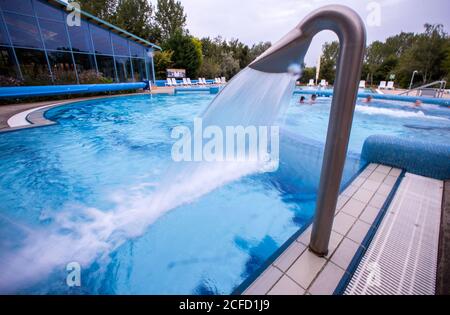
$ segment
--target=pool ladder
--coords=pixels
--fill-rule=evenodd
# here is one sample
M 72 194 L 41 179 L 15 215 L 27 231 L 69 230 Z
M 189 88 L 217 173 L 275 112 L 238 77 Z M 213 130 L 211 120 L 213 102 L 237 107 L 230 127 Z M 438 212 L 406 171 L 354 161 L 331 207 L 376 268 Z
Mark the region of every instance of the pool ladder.
M 366 41 L 366 33 L 363 21 L 356 12 L 347 7 L 339 5 L 331 5 L 320 8 L 308 15 L 301 23 L 254 61 L 249 67 L 257 70 L 269 73 L 285 73 L 293 65 L 302 65 L 307 51 L 314 36 L 324 30 L 330 30 L 336 33 L 339 39 L 340 47 L 332 102 L 318 194 L 316 210 L 309 247 L 311 251 L 320 256 L 327 255 L 332 226 L 344 167 L 359 84 Z

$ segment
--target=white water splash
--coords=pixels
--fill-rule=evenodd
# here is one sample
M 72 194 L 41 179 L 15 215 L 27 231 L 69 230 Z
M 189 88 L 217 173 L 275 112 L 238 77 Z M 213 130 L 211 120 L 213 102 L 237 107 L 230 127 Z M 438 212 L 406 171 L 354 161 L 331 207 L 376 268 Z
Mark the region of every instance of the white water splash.
M 395 117 L 400 118 L 421 118 L 425 119 L 444 120 L 449 120 L 445 118 L 436 116 L 427 115 L 422 111 L 412 112 L 414 111 L 407 111 L 395 109 L 390 109 L 386 108 L 376 107 L 361 105 L 357 105 L 355 110 L 362 113 L 370 115 L 383 115 Z

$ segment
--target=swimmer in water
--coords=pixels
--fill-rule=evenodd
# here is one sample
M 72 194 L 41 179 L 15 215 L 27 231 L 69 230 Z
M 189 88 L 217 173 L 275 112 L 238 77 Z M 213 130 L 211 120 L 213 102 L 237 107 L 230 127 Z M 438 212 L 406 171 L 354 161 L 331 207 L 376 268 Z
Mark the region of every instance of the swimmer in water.
M 311 96 L 310 104 L 312 104 L 316 102 L 317 96 L 318 95 L 314 94 Z
M 300 104 L 304 104 L 305 103 L 305 99 L 307 99 L 303 96 L 302 95 L 299 101 Z

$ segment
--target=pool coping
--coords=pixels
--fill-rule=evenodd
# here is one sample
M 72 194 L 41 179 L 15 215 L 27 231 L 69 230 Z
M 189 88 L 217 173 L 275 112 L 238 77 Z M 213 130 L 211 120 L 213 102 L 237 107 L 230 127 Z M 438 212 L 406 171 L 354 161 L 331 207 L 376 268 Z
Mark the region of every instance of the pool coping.
M 45 113 L 49 110 L 57 107 L 94 100 L 100 100 L 114 98 L 134 96 L 153 95 L 149 93 L 141 92 L 139 93 L 132 93 L 113 95 L 102 96 L 84 97 L 65 100 L 64 101 L 58 100 L 47 102 L 41 102 L 26 104 L 28 106 L 36 105 L 36 107 L 29 108 L 21 111 L 12 113 L 6 120 L 8 127 L 6 128 L 0 129 L 0 134 L 6 132 L 18 131 L 31 128 L 48 126 L 57 124 L 57 122 L 50 120 L 45 117 Z M 0 111 L 2 106 L 11 106 L 9 105 L 0 105 Z
M 294 235 L 282 246 L 282 250 L 277 251 L 255 275 L 241 284 L 234 294 L 254 295 L 277 294 L 339 294 L 343 286 L 351 277 L 355 263 L 354 259 L 355 255 L 365 252 L 368 235 L 374 234 L 383 209 L 387 208 L 401 180 L 403 172 L 399 169 L 377 164 L 370 164 L 359 173 L 339 197 L 336 212 L 336 217 L 341 216 L 335 221 L 331 238 L 330 253 L 324 258 L 317 257 L 307 249 L 311 230 L 311 222 Z M 370 193 L 370 197 L 366 200 L 360 202 L 361 196 L 355 197 L 359 190 Z M 350 220 L 351 224 L 342 224 L 342 218 Z M 305 280 L 299 279 L 298 274 L 305 270 L 302 276 Z M 361 226 L 365 227 L 365 233 L 361 233 Z

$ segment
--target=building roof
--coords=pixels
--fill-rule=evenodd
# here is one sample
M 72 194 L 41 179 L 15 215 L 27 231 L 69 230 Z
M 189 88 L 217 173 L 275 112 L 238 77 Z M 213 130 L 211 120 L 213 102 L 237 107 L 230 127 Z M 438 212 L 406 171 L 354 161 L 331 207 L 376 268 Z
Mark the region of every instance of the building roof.
M 84 19 L 88 21 L 96 24 L 123 37 L 127 38 L 136 42 L 142 45 L 162 50 L 161 47 L 158 46 L 129 32 L 107 22 L 84 11 L 76 9 L 76 11 L 79 11 Z M 67 3 L 60 0 L 45 0 L 50 4 L 59 8 L 66 10 Z

